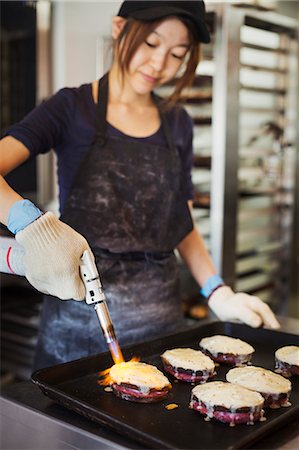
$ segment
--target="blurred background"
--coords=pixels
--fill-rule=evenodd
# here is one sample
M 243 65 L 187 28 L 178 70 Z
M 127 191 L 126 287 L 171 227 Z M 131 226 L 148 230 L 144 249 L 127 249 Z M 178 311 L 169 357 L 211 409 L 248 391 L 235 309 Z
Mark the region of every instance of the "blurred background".
M 194 120 L 194 157 L 193 180 L 196 190 L 194 216 L 220 274 L 236 289 L 257 295 L 269 304 L 277 314 L 299 318 L 299 221 L 298 82 L 298 35 L 299 1 L 253 0 L 240 2 L 235 1 L 217 2 L 206 1 L 208 22 L 212 37 L 211 43 L 202 47 L 202 57 L 193 87 L 184 93 L 184 104 Z M 79 85 L 97 79 L 108 69 L 111 59 L 111 18 L 118 10 L 120 1 L 38 1 L 1 1 L 1 134 L 10 125 L 20 120 L 35 106 L 62 87 Z M 1 274 L 1 383 L 28 378 L 31 373 L 32 361 L 37 338 L 42 297 L 21 277 Z M 7 177 L 10 184 L 25 197 L 34 201 L 41 208 L 58 212 L 55 156 L 53 152 L 25 164 Z M 196 312 L 195 304 L 204 304 L 199 296 L 198 288 L 181 263 L 181 299 L 185 314 L 198 319 L 205 314 L 205 309 Z M 165 96 L 173 86 L 166 86 L 158 92 Z M 1 235 L 8 235 L 7 230 L 2 226 Z

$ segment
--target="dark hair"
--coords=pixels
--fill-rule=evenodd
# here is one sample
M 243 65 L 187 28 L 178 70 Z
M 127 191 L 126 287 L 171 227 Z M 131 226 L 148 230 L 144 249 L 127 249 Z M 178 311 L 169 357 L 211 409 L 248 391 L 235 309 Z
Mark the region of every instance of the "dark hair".
M 118 61 L 122 76 L 128 69 L 131 61 L 135 53 L 139 47 L 147 37 L 162 21 L 161 19 L 156 21 L 138 21 L 132 18 L 128 18 L 126 23 L 121 33 L 114 43 L 114 48 L 118 53 Z M 196 37 L 193 23 L 189 20 L 183 17 L 178 18 L 186 25 L 188 32 L 191 45 L 187 62 L 185 63 L 186 67 L 183 75 L 176 80 L 174 90 L 170 96 L 166 100 L 166 104 L 175 103 L 180 99 L 182 90 L 187 87 L 191 86 L 194 79 L 196 68 L 199 62 L 200 56 L 200 45 Z

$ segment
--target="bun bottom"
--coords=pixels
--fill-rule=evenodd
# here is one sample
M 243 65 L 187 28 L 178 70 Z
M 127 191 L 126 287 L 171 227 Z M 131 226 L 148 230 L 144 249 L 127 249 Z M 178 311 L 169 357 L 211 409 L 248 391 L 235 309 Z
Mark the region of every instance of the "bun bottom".
M 234 410 L 230 410 L 219 405 L 207 405 L 200 401 L 194 396 L 191 400 L 190 404 L 190 408 L 206 416 L 206 420 L 214 419 L 223 423 L 229 424 L 231 426 L 242 424 L 251 425 L 256 422 L 261 421 L 263 418 L 264 411 L 261 406 L 255 407 L 247 407 L 241 408 Z
M 275 358 L 275 372 L 287 378 L 288 378 L 295 375 L 299 376 L 299 365 L 291 365 L 278 359 L 279 358 Z
M 268 407 L 273 409 L 277 409 L 281 407 L 286 407 L 291 406 L 290 402 L 289 401 L 290 392 L 286 393 L 276 394 L 272 394 L 260 392 L 260 393 L 264 398 L 264 407 Z
M 166 371 L 176 378 L 182 381 L 193 383 L 203 383 L 214 376 L 215 374 L 214 369 L 213 371 L 203 370 L 194 371 L 189 369 L 185 369 L 173 366 L 164 358 L 162 358 L 163 363 L 165 371 Z
M 160 390 L 156 389 L 151 389 L 148 393 L 144 393 L 139 390 L 137 386 L 122 383 L 118 384 L 114 383 L 111 386 L 115 395 L 123 399 L 124 400 L 141 403 L 152 403 L 159 402 L 165 399 L 171 387 L 167 387 Z

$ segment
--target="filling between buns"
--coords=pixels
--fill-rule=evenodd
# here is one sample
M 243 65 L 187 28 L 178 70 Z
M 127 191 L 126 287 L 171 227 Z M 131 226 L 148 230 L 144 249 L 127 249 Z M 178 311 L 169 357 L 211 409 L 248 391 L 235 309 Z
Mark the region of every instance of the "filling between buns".
M 176 378 L 183 381 L 190 382 L 204 382 L 208 380 L 209 378 L 213 377 L 215 373 L 213 369 L 213 371 L 204 370 L 200 371 L 194 371 L 189 369 L 185 369 L 178 367 L 179 368 L 174 367 L 170 364 L 164 361 L 163 362 L 165 370 Z

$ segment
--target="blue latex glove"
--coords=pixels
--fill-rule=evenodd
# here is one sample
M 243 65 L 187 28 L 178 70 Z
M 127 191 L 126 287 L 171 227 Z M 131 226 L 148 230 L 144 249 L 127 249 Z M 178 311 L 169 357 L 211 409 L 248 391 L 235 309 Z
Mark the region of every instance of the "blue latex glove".
M 209 298 L 212 293 L 213 293 L 215 289 L 221 286 L 225 285 L 224 280 L 218 275 L 211 275 L 206 281 L 200 292 L 205 298 Z
M 16 202 L 10 209 L 7 222 L 7 227 L 14 235 L 25 228 L 43 214 L 30 200 L 24 199 Z

